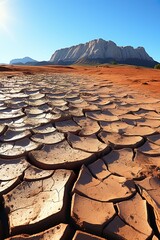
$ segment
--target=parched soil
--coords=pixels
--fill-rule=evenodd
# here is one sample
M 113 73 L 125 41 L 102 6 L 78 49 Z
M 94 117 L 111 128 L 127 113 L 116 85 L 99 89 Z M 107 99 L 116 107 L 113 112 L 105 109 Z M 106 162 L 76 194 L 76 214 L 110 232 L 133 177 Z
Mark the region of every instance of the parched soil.
M 160 97 L 160 70 L 136 66 L 122 65 L 112 65 L 106 64 L 108 65 L 90 66 L 74 66 L 76 65 L 68 66 L 51 66 L 53 65 L 47 66 L 23 66 L 5 65 L 1 66 L 0 71 L 0 76 L 7 75 L 19 75 L 23 74 L 25 75 L 47 73 L 67 73 L 77 75 L 83 75 L 92 76 L 96 80 L 102 79 L 105 80 L 113 81 L 113 83 L 122 85 L 126 85 L 129 89 L 133 88 L 134 89 L 138 89 L 141 91 L 146 92 L 150 95 Z
M 38 67 L 16 66 L 0 66 L 0 240 L 19 240 L 23 239 L 38 240 L 58 240 L 62 239 L 84 240 L 118 240 L 122 239 L 131 240 L 154 240 L 159 239 L 160 233 L 160 70 L 129 66 L 100 65 L 102 66 L 52 66 Z

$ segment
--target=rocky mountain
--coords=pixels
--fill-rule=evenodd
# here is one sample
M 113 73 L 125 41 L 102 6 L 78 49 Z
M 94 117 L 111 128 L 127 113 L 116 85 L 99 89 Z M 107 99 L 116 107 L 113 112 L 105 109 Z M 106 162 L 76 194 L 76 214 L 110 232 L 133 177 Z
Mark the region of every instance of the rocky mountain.
M 29 64 L 30 66 L 30 63 L 36 63 L 37 61 L 29 57 L 23 57 L 25 58 L 20 58 L 11 60 L 10 63 L 11 64 L 19 64 L 17 65 Z
M 112 41 L 106 41 L 102 39 L 98 39 L 87 42 L 86 44 L 81 44 L 67 48 L 65 48 L 55 51 L 55 52 L 51 57 L 50 61 L 54 64 L 59 64 L 66 65 L 78 63 L 85 64 L 85 63 L 89 64 L 106 63 L 110 63 L 114 61 L 121 64 L 127 64 L 145 66 L 153 67 L 157 62 L 155 62 L 153 58 L 149 56 L 143 47 L 133 48 L 132 46 L 128 46 L 122 47 L 118 46 Z

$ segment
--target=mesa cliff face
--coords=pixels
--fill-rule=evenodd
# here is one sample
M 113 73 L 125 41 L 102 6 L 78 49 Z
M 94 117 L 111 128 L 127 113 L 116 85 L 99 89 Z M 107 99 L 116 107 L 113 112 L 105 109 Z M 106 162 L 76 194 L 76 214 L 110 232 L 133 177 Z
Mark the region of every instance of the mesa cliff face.
M 102 39 L 97 39 L 91 41 L 84 44 L 81 44 L 67 48 L 65 48 L 55 51 L 55 52 L 51 57 L 50 62 L 54 63 L 55 64 L 64 64 L 85 63 L 109 63 L 113 61 L 120 63 L 132 64 L 146 66 L 153 66 L 155 65 L 155 61 L 148 55 L 143 47 L 134 48 L 130 46 L 121 47 L 117 46 L 114 42 L 110 41 L 106 41 Z

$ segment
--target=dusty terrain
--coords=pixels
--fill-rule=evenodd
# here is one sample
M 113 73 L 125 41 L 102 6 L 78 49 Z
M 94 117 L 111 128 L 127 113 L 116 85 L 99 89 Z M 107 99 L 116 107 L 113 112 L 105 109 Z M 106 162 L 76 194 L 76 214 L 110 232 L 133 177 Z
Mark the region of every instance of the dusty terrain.
M 158 239 L 160 234 L 160 71 L 156 70 L 131 66 L 119 66 L 108 65 L 95 67 L 79 66 L 66 67 L 54 66 L 37 67 L 15 66 L 0 66 L 0 239 L 16 240 L 27 239 L 34 240 L 41 239 L 48 240 L 71 239 L 75 240 L 122 239 L 131 240 Z
M 2 65 L 0 68 L 0 76 L 9 75 L 21 75 L 47 73 L 67 73 L 77 75 L 84 75 L 91 76 L 97 80 L 104 79 L 112 81 L 117 84 L 124 85 L 130 88 L 137 89 L 153 96 L 160 97 L 160 71 L 156 69 L 153 69 L 135 66 L 117 65 L 102 65 L 98 66 L 66 66 L 68 67 L 62 66 L 48 66 L 36 67 L 32 66 L 28 67 L 29 66 L 4 66 L 8 71 L 1 71 Z

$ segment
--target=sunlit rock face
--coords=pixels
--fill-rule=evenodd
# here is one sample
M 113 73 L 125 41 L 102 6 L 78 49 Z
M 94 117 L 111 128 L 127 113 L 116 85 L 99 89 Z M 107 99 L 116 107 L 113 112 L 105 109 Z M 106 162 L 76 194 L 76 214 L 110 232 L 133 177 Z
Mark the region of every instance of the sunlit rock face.
M 97 62 L 102 63 L 115 61 L 119 63 L 125 63 L 139 65 L 154 65 L 154 60 L 148 55 L 143 47 L 134 48 L 131 46 L 120 47 L 116 45 L 113 41 L 106 41 L 102 39 L 97 39 L 88 42 L 84 44 L 81 44 L 67 48 L 65 48 L 55 51 L 55 52 L 51 57 L 50 61 L 56 64 L 60 63 L 63 64 L 73 63 L 78 62 L 83 63 L 88 62 L 92 63 Z

